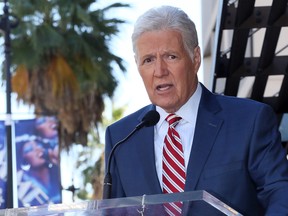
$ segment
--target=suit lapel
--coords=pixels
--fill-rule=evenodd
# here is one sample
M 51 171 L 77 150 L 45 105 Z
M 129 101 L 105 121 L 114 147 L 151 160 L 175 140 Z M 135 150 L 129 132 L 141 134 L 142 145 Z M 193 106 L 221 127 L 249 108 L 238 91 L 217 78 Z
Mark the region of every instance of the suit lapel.
M 202 95 L 200 103 L 197 117 L 195 130 L 192 148 L 188 165 L 187 170 L 186 182 L 185 191 L 195 190 L 200 176 L 207 160 L 223 121 L 222 119 L 217 117 L 216 113 L 220 111 L 221 109 L 218 103 L 209 91 L 202 85 Z
M 162 193 L 161 187 L 159 182 L 155 165 L 154 139 L 154 127 L 145 127 L 141 129 L 137 135 L 137 140 L 139 141 L 137 151 L 137 155 L 139 155 L 138 162 L 140 166 L 143 171 L 145 178 L 143 179 L 139 179 L 139 180 L 142 184 L 142 189 L 140 190 L 146 191 L 146 194 L 151 193 L 149 194 Z M 154 109 L 155 109 L 155 105 L 150 105 L 148 111 L 146 109 L 138 119 L 140 123 L 141 121 L 144 116 L 149 110 Z
M 142 180 L 143 182 L 143 187 L 147 187 L 148 191 L 153 194 L 156 193 L 162 193 L 157 174 L 155 164 L 154 142 L 154 131 L 153 127 L 149 127 L 147 128 L 143 128 L 141 132 L 141 136 L 139 136 L 139 139 L 141 143 L 139 148 L 138 149 L 139 160 L 142 164 L 142 168 L 144 173 L 144 175 L 146 178 Z

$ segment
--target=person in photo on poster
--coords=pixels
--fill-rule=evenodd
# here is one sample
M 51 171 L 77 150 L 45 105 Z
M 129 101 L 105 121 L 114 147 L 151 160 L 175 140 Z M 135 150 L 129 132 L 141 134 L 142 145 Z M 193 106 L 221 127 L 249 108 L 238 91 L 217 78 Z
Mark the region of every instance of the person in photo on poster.
M 35 126 L 36 132 L 35 132 L 37 137 L 43 144 L 43 146 L 45 150 L 45 155 L 50 161 L 55 160 L 53 164 L 57 163 L 59 155 L 58 134 L 58 122 L 56 117 L 54 116 L 41 116 L 35 119 Z
M 30 133 L 26 131 L 18 134 L 16 132 L 16 137 L 17 165 L 18 187 L 18 195 L 19 207 L 26 206 L 24 207 L 34 206 L 52 203 L 61 203 L 61 183 L 60 179 L 59 156 L 58 144 L 52 139 L 50 144 L 47 138 L 43 139 L 43 137 L 39 136 L 36 126 L 37 126 L 37 118 L 35 121 L 31 121 L 30 127 L 31 127 Z M 21 128 L 21 122 L 18 122 L 18 127 Z

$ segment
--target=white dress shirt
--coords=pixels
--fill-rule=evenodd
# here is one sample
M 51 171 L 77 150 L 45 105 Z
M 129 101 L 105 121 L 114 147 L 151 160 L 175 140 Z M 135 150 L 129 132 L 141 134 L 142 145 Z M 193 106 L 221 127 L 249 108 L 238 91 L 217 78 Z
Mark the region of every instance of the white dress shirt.
M 185 164 L 185 168 L 187 169 L 188 164 L 194 136 L 195 127 L 198 109 L 200 101 L 202 90 L 201 85 L 198 83 L 197 89 L 192 96 L 175 114 L 182 117 L 181 121 L 177 124 L 176 129 L 180 136 L 182 143 L 183 147 Z M 169 113 L 165 112 L 161 107 L 156 106 L 156 110 L 160 113 L 160 119 L 158 123 L 154 127 L 154 148 L 155 154 L 156 170 L 158 175 L 159 181 L 162 185 L 162 160 L 164 141 L 165 136 L 168 130 L 168 124 L 165 119 Z

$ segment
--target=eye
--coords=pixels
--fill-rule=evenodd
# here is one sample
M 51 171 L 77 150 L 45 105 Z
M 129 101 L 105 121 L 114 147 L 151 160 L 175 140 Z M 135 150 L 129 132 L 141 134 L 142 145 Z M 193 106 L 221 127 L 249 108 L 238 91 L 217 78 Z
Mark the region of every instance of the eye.
M 33 146 L 29 145 L 30 146 L 25 146 L 23 149 L 23 154 L 25 155 L 33 151 L 34 150 Z
M 150 60 L 152 59 L 148 58 L 144 60 L 143 63 L 150 63 L 152 61 Z
M 168 59 L 173 60 L 177 58 L 178 57 L 174 55 L 170 55 L 169 54 Z
M 148 57 L 149 58 L 145 58 L 143 61 L 143 64 L 148 64 L 152 62 L 153 60 L 153 58 L 152 57 Z

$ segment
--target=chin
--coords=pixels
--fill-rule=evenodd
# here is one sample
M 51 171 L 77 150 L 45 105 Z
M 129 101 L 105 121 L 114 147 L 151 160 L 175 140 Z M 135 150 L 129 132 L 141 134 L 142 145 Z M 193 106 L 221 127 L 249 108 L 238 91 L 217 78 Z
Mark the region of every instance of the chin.
M 172 113 L 177 111 L 178 110 L 174 107 L 176 106 L 170 106 L 172 105 L 167 106 L 163 105 L 157 105 L 166 111 L 168 113 Z

